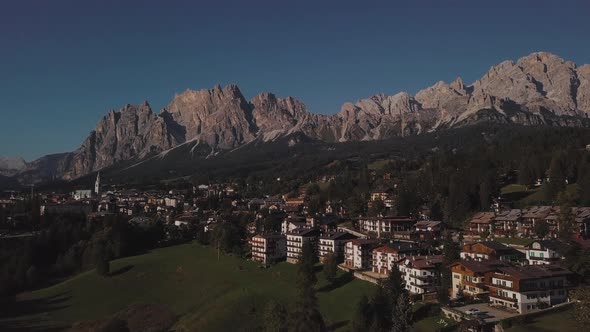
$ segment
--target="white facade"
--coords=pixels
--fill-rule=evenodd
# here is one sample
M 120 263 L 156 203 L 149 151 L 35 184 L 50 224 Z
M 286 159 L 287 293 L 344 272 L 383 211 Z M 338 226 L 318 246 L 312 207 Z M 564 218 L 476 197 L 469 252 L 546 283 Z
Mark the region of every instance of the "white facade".
M 286 238 L 281 235 L 273 234 L 271 235 L 257 235 L 251 238 L 250 243 L 252 254 L 252 260 L 266 264 L 273 263 L 281 259 L 284 259 L 286 255 Z
M 294 264 L 298 263 L 300 256 L 301 256 L 303 247 L 306 243 L 311 242 L 314 250 L 317 250 L 317 233 L 313 230 L 305 230 L 297 229 L 292 232 L 286 234 L 287 260 L 287 262 Z M 297 230 L 301 231 L 299 235 L 295 233 Z
M 491 304 L 513 309 L 522 314 L 538 309 L 542 306 L 548 307 L 552 305 L 566 301 L 567 295 L 565 288 L 551 289 L 552 288 L 526 292 L 519 292 L 513 289 L 514 286 L 512 281 L 499 278 L 492 278 L 492 287 L 497 287 L 497 292 L 491 293 L 489 299 Z
M 558 252 L 547 247 L 543 247 L 539 242 L 533 242 L 530 247 L 526 251 L 526 257 L 529 264 L 532 265 L 549 264 L 553 261 L 557 260 L 562 256 Z
M 346 243 L 345 248 L 345 265 L 351 268 L 358 269 L 371 269 L 372 265 L 372 250 L 376 242 L 369 240 L 353 240 Z
M 442 256 L 420 256 L 418 257 L 408 257 L 402 262 L 398 266 L 404 280 L 405 286 L 408 291 L 413 294 L 426 294 L 436 292 L 437 278 L 438 278 L 436 266 L 442 264 Z

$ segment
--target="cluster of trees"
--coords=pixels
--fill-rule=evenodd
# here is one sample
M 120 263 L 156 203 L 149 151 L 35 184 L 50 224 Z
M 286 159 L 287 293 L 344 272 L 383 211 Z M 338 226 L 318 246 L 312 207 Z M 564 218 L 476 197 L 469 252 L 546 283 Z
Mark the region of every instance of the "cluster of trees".
M 289 310 L 282 304 L 278 302 L 272 301 L 268 303 L 264 310 L 263 316 L 264 322 L 263 330 L 275 332 L 277 331 L 302 332 L 323 332 L 327 330 L 324 320 L 319 310 L 319 306 L 315 288 L 317 281 L 314 267 L 316 262 L 316 257 L 314 249 L 310 242 L 303 245 L 300 260 L 297 266 L 296 285 L 297 289 L 297 293 L 294 301 L 291 305 Z
M 67 276 L 96 267 L 99 274 L 108 275 L 109 271 L 109 260 L 116 258 L 138 254 L 155 247 L 165 238 L 164 227 L 158 221 L 145 225 L 136 225 L 118 216 L 108 216 L 101 219 L 87 220 L 85 215 L 45 215 L 45 226 L 37 236 L 0 240 L 0 294 L 9 295 L 30 288 L 41 286 L 56 278 Z
M 386 331 L 403 332 L 409 331 L 412 324 L 413 313 L 409 295 L 406 289 L 400 273 L 397 269 L 394 269 L 378 289 L 371 299 L 366 296 L 361 297 L 358 303 L 352 325 L 352 331 L 357 332 L 365 331 L 386 332 Z

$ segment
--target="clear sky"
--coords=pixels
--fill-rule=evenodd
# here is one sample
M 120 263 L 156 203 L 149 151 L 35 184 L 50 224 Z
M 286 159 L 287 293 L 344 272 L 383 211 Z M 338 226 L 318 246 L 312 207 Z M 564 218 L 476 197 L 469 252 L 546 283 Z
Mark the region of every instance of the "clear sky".
M 291 95 L 305 102 L 311 112 L 336 113 L 344 102 L 357 100 L 381 92 L 389 94 L 405 91 L 413 93 L 440 80 L 450 81 L 461 75 L 468 84 L 477 79 L 494 64 L 507 59 L 515 60 L 534 51 L 550 51 L 579 64 L 590 63 L 590 1 L 440 1 L 362 1 L 210 0 L 206 1 L 42 0 L 10 0 L 0 2 L 0 155 L 19 155 L 30 161 L 45 154 L 75 150 L 104 114 L 125 104 L 148 100 L 156 112 L 165 107 L 175 94 L 184 90 L 210 88 L 217 84 L 236 83 L 248 99 L 265 90 L 284 96 Z

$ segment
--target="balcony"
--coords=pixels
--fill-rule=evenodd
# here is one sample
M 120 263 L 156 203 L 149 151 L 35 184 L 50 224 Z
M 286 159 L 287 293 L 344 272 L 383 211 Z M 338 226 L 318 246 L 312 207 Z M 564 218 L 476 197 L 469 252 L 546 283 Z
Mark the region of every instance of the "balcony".
M 496 293 L 491 293 L 489 294 L 490 300 L 494 298 L 500 300 L 509 302 L 514 303 L 518 303 L 517 299 L 512 298 L 499 295 Z

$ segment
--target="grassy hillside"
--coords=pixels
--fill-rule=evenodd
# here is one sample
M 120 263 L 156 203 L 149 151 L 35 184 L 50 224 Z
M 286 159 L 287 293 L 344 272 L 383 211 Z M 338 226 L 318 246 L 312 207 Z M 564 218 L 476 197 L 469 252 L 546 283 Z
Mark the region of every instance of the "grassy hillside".
M 260 269 L 256 263 L 229 256 L 221 256 L 218 261 L 215 250 L 195 244 L 187 244 L 155 250 L 149 254 L 117 260 L 111 263 L 112 278 L 101 278 L 92 271 L 86 272 L 57 285 L 32 292 L 20 294 L 17 298 L 18 303 L 27 304 L 36 303 L 34 312 L 9 319 L 0 317 L 0 326 L 65 326 L 77 321 L 96 319 L 112 314 L 133 303 L 144 302 L 153 302 L 165 304 L 180 317 L 176 326 L 177 330 L 204 331 L 237 330 L 254 330 L 260 323 L 261 310 L 269 299 L 275 299 L 289 305 L 294 297 L 295 266 L 283 263 L 268 269 Z M 319 272 L 318 295 L 322 311 L 328 324 L 341 329 L 346 329 L 353 314 L 355 305 L 362 294 L 372 295 L 376 286 L 360 280 L 348 280 L 339 288 L 326 290 L 326 282 Z
M 515 208 L 522 208 L 527 207 L 533 205 L 542 204 L 546 204 L 544 190 L 543 186 L 537 187 L 527 188 L 526 186 L 518 184 L 510 184 L 501 188 L 501 194 L 504 199 L 510 202 L 514 202 Z M 577 190 L 577 184 L 571 184 L 567 186 L 567 191 L 573 193 Z
M 523 323 L 517 323 L 505 330 L 508 332 L 526 332 L 530 331 L 549 332 L 583 331 L 584 330 L 577 322 L 573 314 L 574 311 L 572 307 L 568 307 L 568 308 L 537 317 L 531 318 L 529 322 Z

